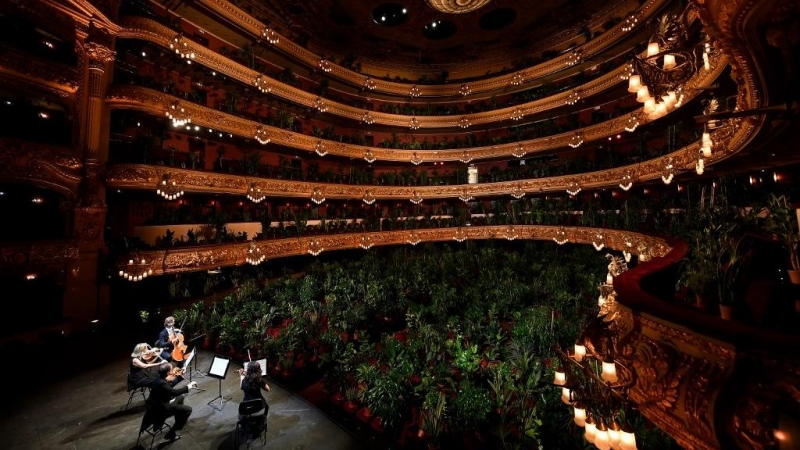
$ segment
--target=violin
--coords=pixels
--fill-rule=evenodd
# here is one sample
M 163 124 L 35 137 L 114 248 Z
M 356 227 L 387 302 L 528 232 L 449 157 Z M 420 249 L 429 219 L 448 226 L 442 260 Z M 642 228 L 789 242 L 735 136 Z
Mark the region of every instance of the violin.
M 172 382 L 176 377 L 182 377 L 186 369 L 182 368 L 174 367 L 168 372 L 166 379 L 168 382 Z
M 144 353 L 140 358 L 146 363 L 150 363 L 159 358 L 161 353 L 162 353 L 163 349 L 159 348 L 151 348 Z

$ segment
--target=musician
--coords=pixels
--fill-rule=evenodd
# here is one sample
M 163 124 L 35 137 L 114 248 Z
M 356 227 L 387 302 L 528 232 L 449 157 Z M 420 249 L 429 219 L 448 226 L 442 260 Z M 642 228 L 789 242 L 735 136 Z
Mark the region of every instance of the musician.
M 166 361 L 172 361 L 171 354 L 174 348 L 173 340 L 175 337 L 175 333 L 180 330 L 175 330 L 175 319 L 172 315 L 165 319 L 164 326 L 165 327 L 159 334 L 156 345 L 162 349 L 161 357 Z
M 246 371 L 240 372 L 241 390 L 245 391 L 243 401 L 258 399 L 261 399 L 264 408 L 267 408 L 267 403 L 261 391 L 263 390 L 270 392 L 271 390 L 265 379 L 263 379 L 261 365 L 256 361 L 248 363 Z
M 158 349 L 152 349 L 147 343 L 138 343 L 135 347 L 131 355 L 131 361 L 129 369 L 131 384 L 137 387 L 150 387 L 156 375 L 147 369 L 159 366 L 160 362 L 158 354 Z
M 160 364 L 158 370 L 158 377 L 152 382 L 150 394 L 147 400 L 148 408 L 152 408 L 158 413 L 163 414 L 163 418 L 175 417 L 175 422 L 171 430 L 165 435 L 165 439 L 171 441 L 177 440 L 181 437 L 179 433 L 186 424 L 192 412 L 191 406 L 185 405 L 184 401 L 189 389 L 197 387 L 197 383 L 193 381 L 189 383 L 185 386 L 177 389 L 171 386 L 167 379 L 167 377 L 173 368 L 172 364 L 166 362 Z M 174 397 L 175 401 L 171 401 Z

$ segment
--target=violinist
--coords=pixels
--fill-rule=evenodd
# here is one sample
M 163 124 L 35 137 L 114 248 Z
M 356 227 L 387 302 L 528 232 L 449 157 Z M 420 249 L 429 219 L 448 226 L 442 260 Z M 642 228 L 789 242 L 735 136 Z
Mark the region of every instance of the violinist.
M 258 399 L 261 399 L 263 405 L 267 410 L 265 410 L 264 415 L 268 410 L 268 406 L 266 401 L 261 391 L 264 390 L 268 392 L 271 391 L 270 387 L 263 378 L 261 365 L 257 362 L 249 362 L 247 365 L 247 369 L 240 369 L 241 390 L 245 391 L 243 401 Z
M 151 386 L 150 394 L 147 400 L 147 406 L 154 409 L 166 418 L 173 416 L 175 417 L 175 421 L 170 431 L 165 435 L 165 439 L 169 441 L 180 439 L 179 431 L 185 426 L 192 411 L 191 407 L 184 404 L 184 400 L 189 389 L 196 388 L 198 383 L 192 381 L 187 385 L 177 389 L 171 386 L 166 379 L 173 369 L 172 364 L 164 362 L 159 365 L 158 374 Z
M 161 356 L 164 360 L 169 362 L 173 361 L 171 354 L 174 348 L 173 341 L 177 332 L 181 331 L 175 328 L 175 319 L 172 315 L 165 319 L 164 326 L 165 328 L 159 333 L 157 345 L 162 348 Z
M 150 387 L 155 378 L 155 374 L 148 369 L 159 366 L 163 361 L 160 355 L 162 349 L 152 347 L 145 343 L 140 343 L 135 346 L 129 368 L 131 380 L 131 384 L 137 387 Z M 167 379 L 173 386 L 182 380 L 182 372 L 172 377 Z
M 155 376 L 147 369 L 158 366 L 161 362 L 159 355 L 161 349 L 154 349 L 145 343 L 138 343 L 135 347 L 131 355 L 132 359 L 129 368 L 131 384 L 137 387 L 149 387 L 152 383 Z

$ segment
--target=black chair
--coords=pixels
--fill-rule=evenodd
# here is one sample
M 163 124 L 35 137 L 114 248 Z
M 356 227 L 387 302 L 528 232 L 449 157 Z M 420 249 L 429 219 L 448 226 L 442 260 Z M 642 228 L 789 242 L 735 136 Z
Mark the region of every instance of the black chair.
M 239 406 L 239 418 L 236 425 L 234 440 L 234 448 L 238 448 L 240 434 L 248 444 L 249 449 L 249 441 L 252 439 L 261 438 L 262 446 L 266 445 L 266 436 L 267 426 L 266 419 L 269 408 L 267 404 L 260 399 L 255 399 L 242 402 Z M 257 414 L 263 410 L 263 414 Z
M 145 433 L 151 436 L 151 443 L 149 447 L 151 450 L 152 448 L 156 437 L 160 434 L 169 432 L 173 428 L 165 422 L 168 417 L 164 412 L 156 408 L 153 408 L 148 405 L 140 426 L 139 434 L 137 440 L 136 446 L 138 449 L 140 440 Z
M 132 383 L 130 371 L 128 371 L 127 376 L 127 391 L 129 395 L 128 401 L 123 409 L 128 409 L 131 405 L 136 395 L 141 394 L 143 401 L 146 401 L 145 391 L 149 388 L 145 386 L 136 386 Z

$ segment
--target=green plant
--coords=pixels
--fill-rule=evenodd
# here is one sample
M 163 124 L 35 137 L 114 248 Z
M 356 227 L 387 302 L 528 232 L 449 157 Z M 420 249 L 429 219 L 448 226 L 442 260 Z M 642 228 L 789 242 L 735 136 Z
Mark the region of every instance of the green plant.
M 746 237 L 739 237 L 735 238 L 731 238 L 727 244 L 723 247 L 718 257 L 717 272 L 717 279 L 718 299 L 721 305 L 733 305 L 739 303 L 743 296 L 745 288 L 743 284 L 745 271 L 743 269 L 747 261 L 747 252 L 749 245 L 749 239 Z
M 461 382 L 461 388 L 454 402 L 454 410 L 459 423 L 467 430 L 475 429 L 487 422 L 488 415 L 491 411 L 491 399 L 487 390 L 467 382 Z
M 798 246 L 800 243 L 800 234 L 798 231 L 798 221 L 796 211 L 786 196 L 777 196 L 772 194 L 768 202 L 769 215 L 766 222 L 766 228 L 780 238 L 783 245 L 788 254 L 792 270 L 796 271 L 800 271 L 800 259 L 798 256 Z
M 404 411 L 405 401 L 405 390 L 397 381 L 387 374 L 383 374 L 375 379 L 372 385 L 362 392 L 360 398 L 373 414 L 381 417 L 382 425 L 388 429 L 393 429 L 398 425 Z
M 421 415 L 422 419 L 422 429 L 431 443 L 435 445 L 437 443 L 445 425 L 447 410 L 447 399 L 445 394 L 437 390 L 429 390 L 426 395 L 422 407 Z

